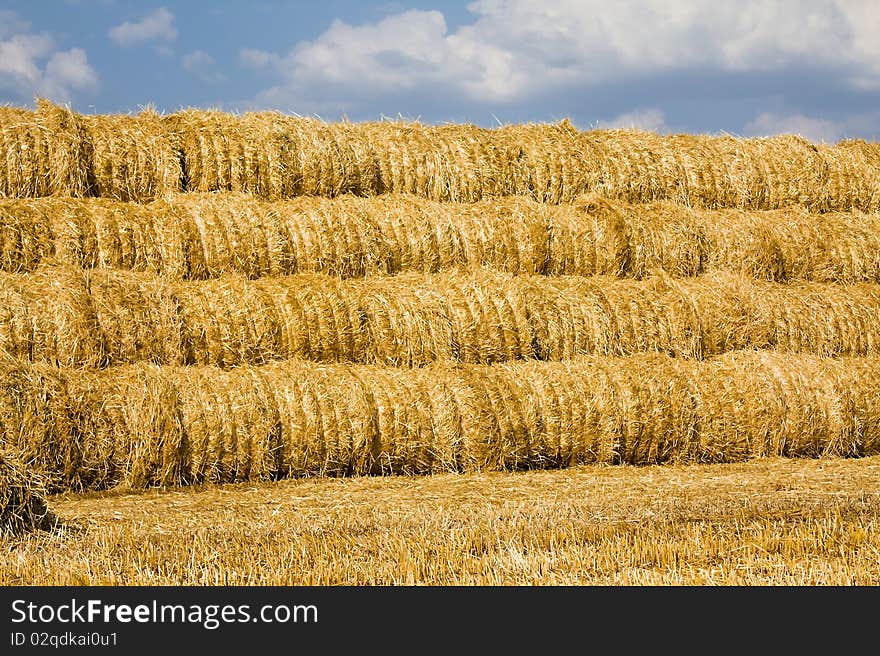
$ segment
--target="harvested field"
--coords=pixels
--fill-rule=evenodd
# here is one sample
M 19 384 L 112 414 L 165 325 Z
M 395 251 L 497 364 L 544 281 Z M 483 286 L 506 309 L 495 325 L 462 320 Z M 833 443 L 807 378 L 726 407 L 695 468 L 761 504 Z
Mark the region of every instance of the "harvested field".
M 0 559 L 0 579 L 26 583 L 600 583 L 876 582 L 877 504 L 870 494 L 880 446 L 880 156 L 877 143 L 814 144 L 793 135 L 759 138 L 659 134 L 636 130 L 579 130 L 569 122 L 481 127 L 392 121 L 339 123 L 277 113 L 185 109 L 172 114 L 85 115 L 39 100 L 36 110 L 0 107 L 0 534 L 11 547 Z M 103 522 L 116 506 L 129 515 L 112 531 Z M 159 492 L 122 496 L 154 487 L 174 488 L 172 504 Z M 213 495 L 232 500 L 231 510 L 197 500 Z M 800 498 L 779 497 L 798 476 Z M 297 508 L 280 509 L 276 499 L 291 492 Z M 247 504 L 274 503 L 271 518 Z M 351 515 L 372 494 L 370 515 Z M 251 487 L 231 492 L 213 486 L 242 482 Z
M 745 463 L 630 467 L 582 466 L 560 471 L 448 474 L 434 476 L 297 480 L 152 491 L 136 494 L 107 493 L 48 497 L 59 524 L 53 532 L 37 532 L 11 542 L 0 553 L 0 580 L 11 585 L 775 585 L 878 585 L 880 578 L 877 544 L 880 539 L 879 456 L 856 459 L 757 459 Z
M 2 442 L 18 452 L 58 490 L 259 480 L 308 475 L 334 476 L 569 467 L 589 463 L 640 465 L 673 462 L 734 462 L 769 456 L 804 457 L 874 455 L 880 453 L 880 360 L 873 358 L 828 358 L 742 350 L 700 363 L 654 354 L 617 358 L 582 358 L 560 363 L 513 363 L 489 366 L 442 363 L 414 370 L 346 365 L 321 365 L 295 360 L 225 371 L 212 368 L 135 365 L 94 372 L 9 363 L 4 370 Z
M 692 276 L 709 271 L 727 271 L 779 282 L 802 279 L 820 282 L 880 282 L 880 215 L 856 212 L 812 214 L 797 206 L 775 211 L 699 210 L 668 202 L 635 205 L 594 196 L 581 196 L 572 203 L 551 206 L 516 196 L 472 203 L 440 203 L 409 195 L 385 195 L 367 199 L 349 195 L 333 199 L 306 197 L 266 203 L 245 194 L 176 194 L 150 204 L 120 203 L 102 199 L 11 199 L 0 201 L 0 271 L 25 272 L 47 263 L 153 272 L 168 278 L 205 279 L 232 273 L 252 278 L 303 273 L 323 273 L 346 278 L 414 272 L 432 273 L 457 268 L 489 267 L 515 274 L 570 275 L 604 275 L 643 278 L 660 269 L 674 276 Z

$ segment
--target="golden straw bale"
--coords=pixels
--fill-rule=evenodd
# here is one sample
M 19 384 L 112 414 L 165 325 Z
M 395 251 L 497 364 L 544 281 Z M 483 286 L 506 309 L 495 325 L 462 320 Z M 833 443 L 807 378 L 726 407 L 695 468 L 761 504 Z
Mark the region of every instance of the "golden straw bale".
M 545 269 L 537 272 L 549 275 L 602 275 L 621 276 L 629 275 L 632 267 L 632 255 L 630 247 L 629 223 L 623 206 L 594 194 L 578 197 L 570 204 L 562 204 L 548 209 L 548 250 Z
M 278 184 L 267 164 L 274 161 L 279 167 L 283 166 L 280 155 L 283 143 L 273 139 L 272 121 L 258 121 L 254 116 L 243 117 L 219 111 L 186 109 L 162 118 L 182 161 L 182 177 L 185 191 L 229 191 L 274 194 Z
M 170 206 L 185 226 L 193 226 L 184 233 L 197 241 L 190 246 L 190 251 L 201 251 L 194 257 L 190 257 L 189 279 L 215 278 L 227 274 L 236 274 L 251 278 L 257 278 L 269 274 L 278 269 L 277 263 L 281 258 L 283 236 L 273 213 L 269 212 L 264 204 L 249 201 L 246 196 L 237 193 L 221 194 L 197 193 L 179 195 L 170 200 Z
M 600 181 L 595 153 L 596 149 L 590 137 L 580 132 L 567 119 L 555 124 L 528 124 L 503 126 L 494 130 L 494 139 L 503 152 L 507 154 L 509 168 L 512 172 L 512 186 L 516 194 L 527 195 L 540 202 L 557 203 L 570 201 L 580 194 L 598 189 Z
M 55 105 L 45 99 L 38 99 L 36 111 L 4 106 L 0 107 L 0 197 L 20 198 L 50 196 L 85 196 L 88 191 L 88 143 L 82 119 L 68 108 Z
M 663 138 L 661 154 L 669 186 L 663 197 L 690 207 L 728 207 L 735 203 L 736 194 L 731 184 L 731 178 L 727 164 L 717 147 L 715 138 L 700 135 L 678 134 Z
M 598 457 L 595 451 L 597 432 L 590 429 L 597 424 L 598 407 L 583 401 L 591 396 L 586 374 L 590 366 L 580 361 L 576 365 L 569 362 L 557 363 L 523 364 L 517 367 L 517 372 L 527 390 L 524 411 L 528 417 L 529 425 L 534 426 L 532 464 L 541 467 L 564 467 L 596 462 Z
M 185 439 L 186 460 L 183 475 L 187 481 L 194 483 L 269 479 L 277 473 L 277 451 L 281 448 L 281 421 L 275 401 L 260 372 L 249 367 L 243 367 L 232 373 L 209 367 L 188 367 L 177 369 L 174 377 L 180 401 L 180 416 Z
M 247 363 L 266 362 L 280 357 L 279 342 L 281 329 L 273 313 L 272 304 L 256 282 L 233 276 L 224 276 L 213 280 L 177 283 L 174 287 L 174 294 L 179 304 L 186 363 L 227 367 Z
M 438 141 L 430 139 L 430 129 L 417 123 L 409 123 L 402 121 L 380 121 L 361 124 L 361 128 L 370 140 L 377 155 L 381 193 L 408 193 L 434 200 L 449 200 L 449 190 L 447 177 L 449 173 L 450 155 L 438 147 Z
M 168 193 L 181 190 L 182 169 L 179 154 L 161 117 L 152 108 L 135 115 L 90 115 L 84 117 L 92 153 L 90 172 L 91 195 L 125 201 L 146 202 Z
M 620 462 L 632 464 L 653 464 L 676 460 L 686 460 L 695 449 L 695 441 L 699 423 L 694 387 L 687 377 L 682 376 L 676 360 L 665 355 L 649 354 L 618 360 L 597 360 L 596 365 L 605 370 L 613 395 L 600 404 L 601 412 L 616 415 L 618 419 L 610 437 L 613 441 L 611 462 Z
M 74 202 L 69 199 L 48 198 L 39 200 L 40 208 L 48 218 L 54 239 L 54 256 L 58 264 L 74 267 L 91 268 L 99 265 L 99 250 L 97 228 L 97 222 L 85 202 Z
M 486 267 L 514 274 L 543 274 L 551 257 L 548 213 L 543 206 L 525 198 L 508 197 L 481 201 L 473 204 L 437 205 L 429 211 L 435 222 L 439 257 L 438 270 L 462 266 L 471 268 Z
M 800 217 L 800 210 L 791 208 L 784 210 L 776 210 L 758 213 L 734 209 L 717 210 L 704 212 L 700 215 L 702 228 L 707 240 L 706 268 L 735 272 L 755 278 L 776 281 L 785 281 L 789 278 L 788 264 L 786 260 L 785 242 L 781 242 L 781 236 L 775 228 L 789 217 Z M 801 244 L 804 249 L 808 244 Z
M 312 118 L 284 117 L 283 122 L 284 134 L 295 153 L 294 160 L 299 162 L 300 168 L 291 170 L 289 174 L 293 176 L 293 195 L 334 197 L 345 193 L 362 192 L 363 179 L 369 179 L 370 171 L 362 172 L 362 167 L 371 167 L 375 164 L 370 161 L 362 161 L 364 144 L 357 144 L 358 153 L 344 131 L 336 131 L 333 126 L 321 120 Z
M 370 336 L 364 325 L 365 320 L 357 304 L 356 295 L 349 286 L 342 285 L 339 280 L 315 274 L 280 278 L 266 278 L 255 282 L 269 311 L 269 319 L 279 352 L 285 357 L 303 357 L 322 362 L 345 361 L 370 362 L 369 348 Z
M 851 355 L 855 356 L 876 355 L 880 349 L 880 328 L 876 322 L 880 312 L 880 289 L 874 284 L 859 284 L 842 287 L 823 285 L 815 283 L 794 283 L 790 285 L 767 286 L 761 293 L 760 313 L 768 318 L 772 326 L 771 345 L 782 351 L 809 353 L 827 356 Z
M 388 366 L 420 366 L 436 360 L 451 359 L 456 338 L 455 329 L 447 310 L 448 296 L 441 290 L 424 285 L 424 279 L 411 274 L 402 274 L 399 278 L 384 280 L 378 284 L 370 279 L 358 282 L 353 286 L 352 293 L 365 320 L 363 327 L 369 350 L 369 361 Z
M 777 287 L 772 285 L 760 285 L 742 275 L 722 272 L 714 272 L 694 279 L 673 279 L 667 276 L 660 276 L 648 282 L 678 295 L 682 302 L 690 304 L 698 320 L 697 337 L 700 345 L 693 351 L 707 357 L 734 350 L 750 348 L 768 348 L 773 342 L 772 318 L 766 310 L 764 295 Z
M 84 461 L 91 464 L 92 471 L 101 474 L 93 482 L 93 486 L 105 488 L 118 485 L 124 488 L 138 489 L 154 485 L 173 485 L 184 481 L 187 448 L 180 414 L 181 404 L 172 368 L 143 363 L 110 368 L 99 372 L 77 371 L 70 388 L 78 390 L 79 406 L 86 417 L 80 422 L 88 427 L 88 439 L 84 441 Z
M 451 322 L 453 337 L 452 353 L 454 358 L 463 362 L 488 364 L 508 360 L 534 357 L 532 327 L 529 321 L 523 287 L 516 278 L 484 270 L 472 274 L 452 273 L 428 284 L 442 294 L 447 305 L 447 315 Z
M 381 179 L 379 160 L 376 149 L 377 145 L 370 137 L 368 133 L 361 128 L 360 124 L 345 121 L 328 125 L 330 134 L 339 146 L 339 152 L 341 156 L 341 163 L 348 169 L 346 173 L 346 182 L 339 193 L 348 193 L 360 196 L 371 196 L 381 193 Z
M 494 367 L 469 367 L 461 369 L 466 382 L 474 391 L 488 421 L 489 431 L 481 436 L 482 440 L 474 444 L 482 451 L 476 454 L 477 461 L 487 468 L 495 470 L 511 470 L 525 468 L 533 459 L 531 437 L 536 427 L 528 423 L 529 416 L 524 412 L 527 396 L 527 388 L 520 384 L 519 377 L 507 375 L 505 364 Z
M 41 363 L 27 363 L 0 354 L 0 446 L 15 453 L 28 469 L 43 478 L 49 491 L 82 487 L 88 480 L 88 474 L 83 468 L 83 437 L 77 429 L 76 413 L 68 395 L 67 380 L 69 372 Z
M 284 474 L 292 476 L 311 475 L 345 475 L 370 473 L 379 454 L 381 444 L 376 429 L 375 414 L 363 385 L 346 367 L 317 365 L 307 367 L 294 361 L 276 364 L 260 369 L 275 391 L 275 397 L 278 401 L 284 436 L 283 451 Z
M 380 196 L 366 201 L 372 219 L 376 224 L 380 238 L 384 244 L 382 272 L 391 274 L 407 271 L 433 272 L 462 265 L 466 258 L 459 228 L 453 220 L 454 206 L 450 204 L 423 200 L 413 195 L 393 193 Z
M 0 449 L 0 537 L 5 538 L 13 537 L 34 529 L 50 527 L 54 520 L 43 498 L 46 492 L 45 482 L 41 476 L 31 471 L 6 449 Z
M 880 180 L 880 169 L 874 167 L 861 149 L 821 144 L 817 144 L 816 148 L 824 164 L 824 175 L 820 187 L 815 190 L 818 197 L 816 202 L 809 204 L 813 212 L 840 211 L 876 209 L 874 202 Z
M 0 203 L 0 271 L 15 273 L 30 271 L 38 267 L 41 262 L 54 256 L 54 243 L 49 219 L 39 202 L 28 199 L 15 199 Z
M 96 269 L 87 273 L 88 286 L 103 347 L 105 364 L 118 364 L 148 361 L 160 364 L 184 364 L 184 354 L 179 307 L 171 286 L 159 278 L 146 276 L 126 271 Z
M 0 295 L 4 300 L 4 310 L 0 316 L 1 321 L 0 336 L 4 341 L 0 348 L 10 354 L 28 360 L 41 361 L 65 366 L 98 365 L 103 361 L 103 347 L 84 271 L 72 268 L 43 267 L 24 275 L 0 274 Z
M 516 193 L 515 180 L 517 163 L 513 162 L 508 148 L 493 137 L 492 131 L 469 124 L 448 124 L 428 129 L 428 137 L 432 145 L 444 152 L 445 158 L 442 172 L 446 182 L 444 192 L 435 200 L 462 202 L 475 202 L 479 200 L 509 195 Z
M 636 202 L 647 202 L 675 197 L 671 191 L 678 172 L 669 170 L 668 163 L 663 161 L 664 143 L 663 137 L 648 131 L 632 129 L 594 130 L 585 134 L 584 139 L 593 144 L 600 154 L 596 159 L 595 167 L 600 172 L 596 184 L 589 189 L 607 197 Z
M 622 208 L 626 219 L 626 231 L 629 237 L 629 260 L 628 275 L 638 278 L 646 277 L 658 268 L 675 277 L 698 275 L 705 269 L 709 249 L 708 238 L 696 214 L 691 210 L 667 201 Z
M 388 201 L 381 199 L 365 199 L 346 195 L 335 199 L 304 197 L 273 203 L 265 208 L 277 227 L 280 237 L 280 249 L 272 268 L 280 273 L 322 273 L 343 277 L 361 277 L 366 275 L 388 273 L 390 255 L 398 246 L 380 230 L 379 224 L 383 215 L 383 208 Z
M 96 245 L 95 266 L 157 273 L 167 278 L 181 278 L 188 276 L 188 241 L 192 238 L 187 232 L 187 224 L 181 220 L 178 214 L 162 200 L 148 205 L 115 202 L 104 199 L 85 199 L 80 202 L 83 212 L 88 214 L 94 224 Z
M 831 452 L 846 456 L 867 456 L 880 454 L 880 404 L 876 403 L 880 395 L 880 373 L 876 365 L 876 359 L 858 357 L 856 358 L 844 358 L 834 361 L 840 364 L 834 368 L 839 386 L 850 394 L 850 406 L 844 406 L 844 410 L 851 412 L 851 416 L 854 423 L 854 433 L 850 437 L 852 441 L 844 441 Z
M 621 355 L 649 351 L 667 352 L 683 357 L 702 357 L 705 348 L 702 342 L 701 315 L 690 300 L 674 288 L 667 288 L 665 281 L 654 279 L 643 282 L 593 279 L 574 277 L 563 277 L 557 280 L 548 281 L 566 295 L 574 295 L 570 303 L 578 313 L 583 312 L 577 305 L 589 308 L 584 315 L 583 325 L 591 326 L 589 341 L 577 343 L 581 353 L 615 354 Z M 594 344 L 597 350 L 587 350 Z M 581 338 L 576 332 L 575 339 Z

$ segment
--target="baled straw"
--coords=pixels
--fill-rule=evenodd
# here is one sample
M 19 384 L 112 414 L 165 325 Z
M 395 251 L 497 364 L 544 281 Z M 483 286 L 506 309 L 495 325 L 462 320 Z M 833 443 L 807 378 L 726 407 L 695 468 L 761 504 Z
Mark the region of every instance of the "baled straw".
M 38 99 L 36 112 L 20 108 L 0 107 L 0 172 L 0 197 L 23 198 L 49 196 L 83 196 L 88 193 L 89 151 L 88 139 L 81 118 L 68 108 L 55 105 L 45 99 Z
M 17 199 L 0 203 L 0 271 L 15 273 L 30 271 L 38 267 L 42 261 L 50 259 L 54 254 L 53 237 L 47 216 L 43 213 L 43 205 L 29 199 Z
M 179 155 L 161 117 L 152 109 L 148 109 L 137 115 L 92 115 L 84 117 L 91 149 L 90 182 L 90 195 L 126 201 L 145 202 L 182 189 L 182 171 Z
M 86 279 L 81 269 L 44 267 L 28 274 L 0 274 L 0 296 L 4 301 L 0 317 L 0 349 L 15 357 L 67 366 L 92 365 L 100 364 L 103 358 L 103 348 Z
M 184 353 L 179 305 L 170 285 L 159 278 L 143 276 L 133 272 L 96 269 L 87 273 L 88 284 L 106 363 L 117 364 L 150 361 L 160 364 L 184 364 Z
M 8 538 L 39 528 L 50 526 L 53 519 L 43 498 L 45 491 L 45 485 L 41 477 L 28 470 L 16 457 L 5 449 L 0 449 L 0 536 Z

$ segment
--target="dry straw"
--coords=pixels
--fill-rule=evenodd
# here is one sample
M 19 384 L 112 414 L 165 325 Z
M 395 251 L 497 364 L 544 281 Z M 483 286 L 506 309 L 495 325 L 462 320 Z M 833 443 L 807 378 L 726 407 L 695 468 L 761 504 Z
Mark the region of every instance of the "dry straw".
M 85 196 L 89 190 L 89 144 L 82 118 L 67 108 L 55 105 L 43 99 L 38 99 L 36 111 L 6 106 L 0 108 L 0 196 L 16 198 L 50 196 Z
M 181 190 L 182 171 L 179 155 L 159 115 L 153 109 L 148 109 L 137 115 L 90 115 L 83 118 L 87 131 L 91 153 L 91 162 L 89 167 L 90 195 L 124 201 L 146 202 L 171 192 Z
M 412 369 L 339 364 L 325 365 L 295 360 L 225 371 L 207 367 L 124 366 L 97 373 L 26 366 L 4 368 L 2 416 L 3 444 L 16 452 L 34 473 L 47 476 L 56 489 L 102 488 L 268 479 L 286 476 L 383 474 L 473 470 L 511 470 L 597 463 L 732 462 L 767 456 L 802 457 L 875 455 L 880 447 L 880 416 L 875 402 L 880 385 L 880 362 L 875 358 L 832 358 L 740 350 L 702 363 L 651 353 L 622 358 L 590 357 L 555 363 L 525 362 L 489 366 L 443 363 Z
M 44 500 L 45 486 L 41 478 L 30 471 L 10 453 L 4 449 L 0 449 L 0 536 L 8 538 L 36 528 L 47 527 L 52 523 L 52 517 Z
M 137 362 L 214 365 L 224 368 L 297 357 L 320 362 L 349 362 L 417 366 L 440 360 L 487 364 L 522 359 L 561 360 L 587 354 L 619 355 L 657 351 L 695 360 L 747 348 L 827 355 L 875 356 L 880 352 L 880 297 L 875 284 L 775 283 L 722 272 L 678 279 L 663 273 L 639 280 L 604 277 L 513 275 L 486 269 L 350 279 L 314 274 L 251 279 L 229 275 L 202 281 L 170 281 L 143 273 L 105 269 L 86 270 L 64 267 L 43 267 L 28 274 L 0 274 L 0 348 L 19 359 L 73 366 L 103 366 Z
M 592 194 L 577 197 L 572 203 L 548 206 L 522 197 L 506 197 L 469 204 L 433 202 L 413 195 L 386 194 L 372 199 L 347 195 L 339 198 L 301 197 L 267 204 L 243 193 L 183 193 L 145 205 L 97 199 L 23 199 L 0 201 L 0 270 L 15 272 L 32 270 L 45 260 L 85 267 L 107 267 L 156 272 L 167 278 L 204 279 L 231 273 L 253 278 L 301 273 L 324 273 L 345 278 L 412 272 L 432 273 L 457 268 L 489 267 L 515 274 L 602 275 L 642 278 L 659 269 L 675 276 L 693 276 L 711 270 L 738 272 L 760 279 L 782 281 L 801 279 L 822 282 L 880 282 L 880 215 L 857 212 L 812 214 L 800 207 L 766 211 L 700 210 L 665 201 L 639 205 L 610 200 Z

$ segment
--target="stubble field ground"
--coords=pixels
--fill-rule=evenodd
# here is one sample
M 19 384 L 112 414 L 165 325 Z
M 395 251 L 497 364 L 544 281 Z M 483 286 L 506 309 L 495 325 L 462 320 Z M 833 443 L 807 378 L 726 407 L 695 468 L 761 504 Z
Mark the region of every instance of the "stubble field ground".
M 207 485 L 194 488 L 127 493 L 60 494 L 48 499 L 57 520 L 56 527 L 5 542 L 0 560 L 2 584 L 185 585 L 251 584 L 386 585 L 390 584 L 791 585 L 878 585 L 880 576 L 880 456 L 857 459 L 766 459 L 723 465 L 587 466 L 555 471 L 291 480 L 264 484 Z

